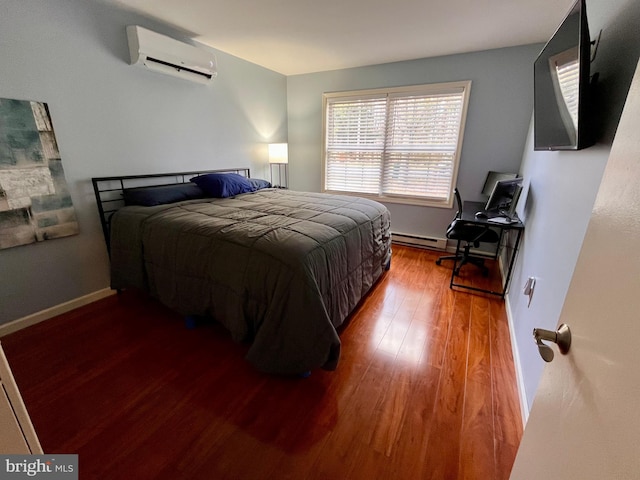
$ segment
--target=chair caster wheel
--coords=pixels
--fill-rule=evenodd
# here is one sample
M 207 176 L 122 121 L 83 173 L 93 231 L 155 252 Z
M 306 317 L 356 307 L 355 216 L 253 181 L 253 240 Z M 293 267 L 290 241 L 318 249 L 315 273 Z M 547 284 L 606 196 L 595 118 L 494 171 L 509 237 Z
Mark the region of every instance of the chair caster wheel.
M 440 266 L 441 264 L 441 263 L 440 259 L 438 259 L 435 261 L 436 265 Z

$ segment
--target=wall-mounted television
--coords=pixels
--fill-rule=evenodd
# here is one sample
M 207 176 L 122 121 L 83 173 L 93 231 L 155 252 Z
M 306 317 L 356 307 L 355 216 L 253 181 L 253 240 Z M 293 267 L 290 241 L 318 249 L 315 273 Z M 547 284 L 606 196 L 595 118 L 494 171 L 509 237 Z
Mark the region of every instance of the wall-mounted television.
M 577 0 L 550 40 L 546 44 L 534 63 L 534 150 L 578 150 L 593 145 L 589 116 L 590 66 L 591 43 L 588 26 L 585 0 Z

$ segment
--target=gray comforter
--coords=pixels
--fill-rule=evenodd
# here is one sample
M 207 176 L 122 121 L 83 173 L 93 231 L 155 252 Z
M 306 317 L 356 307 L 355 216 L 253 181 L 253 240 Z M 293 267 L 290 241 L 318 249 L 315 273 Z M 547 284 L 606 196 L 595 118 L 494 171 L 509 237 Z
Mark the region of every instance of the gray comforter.
M 363 198 L 299 192 L 277 189 L 267 189 L 227 199 L 208 199 L 154 207 L 124 207 L 113 216 L 111 227 L 112 287 L 118 289 L 133 287 L 142 288 L 171 308 L 184 315 L 209 315 L 226 327 L 236 341 L 251 341 L 247 359 L 258 369 L 269 373 L 296 374 L 316 368 L 335 369 L 340 355 L 340 340 L 336 330 L 381 275 L 390 260 L 389 212 L 383 205 Z

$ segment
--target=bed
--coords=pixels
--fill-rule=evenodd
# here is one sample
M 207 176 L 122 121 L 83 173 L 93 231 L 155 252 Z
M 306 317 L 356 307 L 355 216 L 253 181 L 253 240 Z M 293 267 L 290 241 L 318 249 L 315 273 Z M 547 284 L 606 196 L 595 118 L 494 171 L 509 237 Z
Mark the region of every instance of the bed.
M 335 369 L 341 356 L 338 329 L 390 264 L 390 219 L 388 210 L 382 204 L 364 198 L 294 191 L 270 187 L 266 181 L 251 179 L 249 169 L 226 170 L 118 177 L 101 177 L 92 179 L 111 262 L 111 286 L 115 289 L 135 288 L 143 290 L 183 316 L 208 316 L 222 324 L 236 341 L 250 343 L 246 358 L 259 371 L 278 374 L 301 374 L 317 368 Z M 231 189 L 221 194 L 202 181 L 213 177 L 250 183 L 251 187 L 241 191 Z

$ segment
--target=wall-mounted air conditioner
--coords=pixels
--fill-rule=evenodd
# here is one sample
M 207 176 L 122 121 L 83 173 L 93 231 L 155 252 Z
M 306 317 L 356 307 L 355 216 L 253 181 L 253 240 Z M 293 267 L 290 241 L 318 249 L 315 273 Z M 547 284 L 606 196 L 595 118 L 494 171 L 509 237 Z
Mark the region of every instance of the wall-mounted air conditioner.
M 217 76 L 216 59 L 214 54 L 205 50 L 179 41 L 161 34 L 151 31 L 139 26 L 128 26 L 126 28 L 131 59 L 130 64 L 142 66 L 155 71 L 201 83 L 208 84 Z

